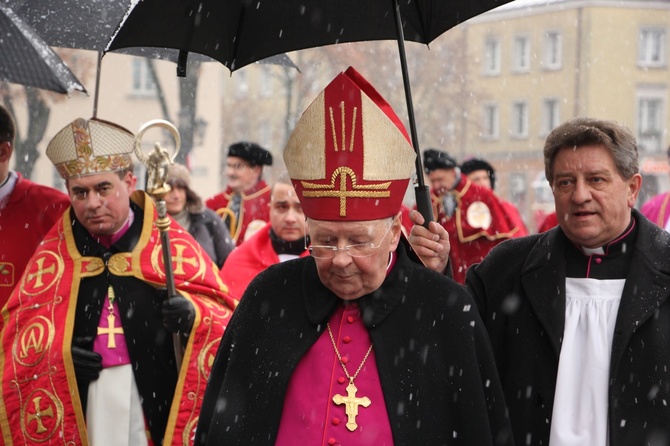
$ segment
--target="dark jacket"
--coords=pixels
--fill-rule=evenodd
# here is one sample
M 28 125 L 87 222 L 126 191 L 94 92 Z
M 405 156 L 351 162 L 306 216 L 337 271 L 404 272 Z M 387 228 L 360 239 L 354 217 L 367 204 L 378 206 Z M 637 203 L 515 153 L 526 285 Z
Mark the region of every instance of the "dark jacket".
M 460 285 L 411 261 L 401 245 L 396 263 L 379 290 L 359 299 L 364 320 L 373 342 L 380 379 L 395 445 L 449 445 L 478 446 L 511 444 L 511 435 L 505 407 L 487 337 L 472 300 Z M 322 284 L 318 277 L 314 258 L 307 257 L 271 266 L 255 278 L 248 287 L 228 326 L 213 367 L 201 411 L 195 445 L 271 445 L 275 442 L 282 414 L 283 403 L 289 381 L 300 359 L 319 337 L 340 300 Z
M 219 268 L 221 268 L 230 253 L 235 248 L 235 243 L 232 239 L 226 226 L 220 217 L 213 211 L 207 208 L 202 208 L 198 211 L 193 211 L 189 210 L 190 225 L 189 232 L 193 237 L 201 246 Z
M 566 249 L 569 243 L 560 226 L 545 233 L 507 241 L 499 245 L 477 266 L 468 271 L 467 284 L 476 301 L 490 336 L 513 427 L 516 443 L 522 445 L 548 445 L 558 365 L 565 320 L 565 305 Z M 610 369 L 608 422 L 610 446 L 651 445 L 670 445 L 670 301 L 670 235 L 654 225 L 634 209 L 633 215 L 639 226 L 628 273 L 620 304 L 613 341 Z

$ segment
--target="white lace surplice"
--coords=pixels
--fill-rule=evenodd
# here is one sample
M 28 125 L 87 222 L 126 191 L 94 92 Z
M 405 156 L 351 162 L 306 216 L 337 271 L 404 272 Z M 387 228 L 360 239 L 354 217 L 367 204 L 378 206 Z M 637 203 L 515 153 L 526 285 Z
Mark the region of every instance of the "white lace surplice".
M 561 349 L 551 427 L 550 446 L 609 446 L 607 417 L 608 405 L 608 386 L 610 362 L 613 334 L 625 279 L 611 280 L 603 280 L 580 278 L 566 278 L 566 308 L 564 336 Z

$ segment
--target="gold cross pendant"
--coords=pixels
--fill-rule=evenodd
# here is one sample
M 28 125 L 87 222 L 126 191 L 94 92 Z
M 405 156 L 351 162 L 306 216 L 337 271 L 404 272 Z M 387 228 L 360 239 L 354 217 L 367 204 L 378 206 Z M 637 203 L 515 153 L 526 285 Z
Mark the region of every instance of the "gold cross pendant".
M 347 391 L 347 397 L 337 394 L 333 398 L 334 403 L 338 405 L 345 404 L 345 409 L 348 419 L 346 425 L 349 430 L 353 431 L 357 428 L 356 417 L 358 414 L 358 407 L 359 405 L 367 408 L 371 403 L 370 399 L 367 397 L 356 398 L 357 389 L 353 382 L 353 379 L 350 379 L 350 382 L 346 389 Z
M 123 334 L 124 332 L 122 327 L 115 327 L 115 316 L 110 313 L 107 317 L 108 327 L 98 327 L 97 332 L 98 335 L 104 334 L 108 336 L 108 341 L 107 348 L 112 349 L 116 348 L 115 335 L 118 334 Z

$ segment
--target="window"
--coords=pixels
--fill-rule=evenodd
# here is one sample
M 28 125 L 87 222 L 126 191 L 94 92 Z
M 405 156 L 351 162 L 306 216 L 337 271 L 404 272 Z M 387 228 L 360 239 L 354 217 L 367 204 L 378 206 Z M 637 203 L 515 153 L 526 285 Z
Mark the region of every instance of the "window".
M 663 93 L 645 92 L 638 93 L 637 104 L 638 111 L 637 118 L 637 138 L 640 151 L 644 153 L 658 153 L 662 152 L 662 143 L 665 103 L 665 99 Z
M 489 104 L 484 106 L 483 113 L 483 137 L 489 139 L 495 139 L 499 137 L 499 107 L 495 104 Z
M 544 136 L 548 135 L 560 122 L 559 105 L 559 100 L 554 98 L 548 98 L 543 100 L 542 107 L 542 122 L 541 135 Z
M 528 72 L 530 69 L 530 41 L 528 37 L 524 36 L 518 36 L 514 38 L 513 59 L 513 70 L 516 72 Z
M 560 33 L 556 31 L 547 31 L 544 36 L 543 59 L 543 66 L 545 69 L 556 70 L 561 68 L 562 62 L 562 37 Z
M 498 39 L 493 37 L 488 37 L 485 43 L 484 73 L 490 75 L 498 75 L 500 72 L 500 43 Z
M 639 53 L 638 64 L 643 67 L 655 67 L 664 66 L 666 62 L 666 33 L 665 29 L 657 28 L 643 28 L 640 30 L 639 41 Z
M 143 58 L 134 58 L 132 62 L 132 93 L 136 95 L 147 96 L 154 96 L 157 90 L 152 74 L 149 69 L 147 60 Z
M 512 122 L 511 133 L 513 137 L 518 138 L 526 138 L 528 135 L 528 109 L 526 101 L 520 101 L 518 102 L 514 102 L 512 106 Z

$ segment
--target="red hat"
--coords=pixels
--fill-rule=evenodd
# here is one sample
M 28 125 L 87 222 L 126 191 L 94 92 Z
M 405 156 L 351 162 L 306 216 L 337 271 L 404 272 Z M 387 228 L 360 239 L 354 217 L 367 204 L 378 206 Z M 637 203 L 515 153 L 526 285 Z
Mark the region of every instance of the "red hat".
M 352 67 L 341 73 L 327 86 L 304 112 L 291 135 L 284 152 L 284 160 L 306 216 L 312 219 L 334 221 L 354 221 L 375 220 L 393 216 L 400 210 L 410 177 L 415 169 L 415 154 L 406 131 L 400 120 L 380 94 Z

